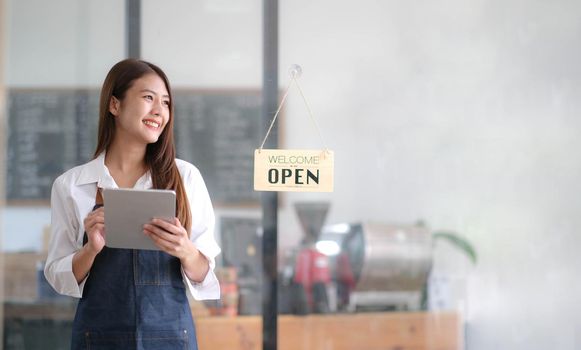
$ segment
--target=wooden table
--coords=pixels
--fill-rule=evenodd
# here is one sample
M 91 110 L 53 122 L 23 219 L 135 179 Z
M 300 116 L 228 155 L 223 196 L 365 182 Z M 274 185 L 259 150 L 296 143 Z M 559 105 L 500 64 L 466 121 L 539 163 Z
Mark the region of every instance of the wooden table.
M 284 315 L 279 317 L 278 330 L 278 350 L 458 350 L 463 348 L 462 329 L 461 319 L 457 313 L 386 312 L 384 313 L 370 313 L 323 315 L 295 316 Z M 202 317 L 196 319 L 199 350 L 260 350 L 262 346 L 262 329 L 260 316 L 240 316 L 236 317 Z

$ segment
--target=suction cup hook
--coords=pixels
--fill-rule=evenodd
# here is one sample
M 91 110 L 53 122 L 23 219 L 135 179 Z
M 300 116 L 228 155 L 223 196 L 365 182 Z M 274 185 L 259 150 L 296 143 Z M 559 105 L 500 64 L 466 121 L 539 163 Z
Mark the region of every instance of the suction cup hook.
M 302 74 L 302 68 L 300 65 L 296 64 L 292 64 L 289 68 L 288 72 L 291 77 L 291 78 L 296 79 L 300 78 Z

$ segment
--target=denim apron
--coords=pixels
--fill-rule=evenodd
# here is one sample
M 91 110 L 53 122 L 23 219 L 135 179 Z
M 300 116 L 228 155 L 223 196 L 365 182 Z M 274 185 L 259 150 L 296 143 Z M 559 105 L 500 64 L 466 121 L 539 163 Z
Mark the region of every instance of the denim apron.
M 120 249 L 104 247 L 95 259 L 84 287 L 83 295 L 78 304 L 73 326 L 71 349 L 111 350 L 115 349 L 132 350 L 151 350 L 198 349 L 194 325 L 186 294 L 181 272 L 181 264 L 179 259 L 161 251 Z M 96 209 L 102 206 L 98 192 Z M 84 244 L 88 241 L 85 233 Z

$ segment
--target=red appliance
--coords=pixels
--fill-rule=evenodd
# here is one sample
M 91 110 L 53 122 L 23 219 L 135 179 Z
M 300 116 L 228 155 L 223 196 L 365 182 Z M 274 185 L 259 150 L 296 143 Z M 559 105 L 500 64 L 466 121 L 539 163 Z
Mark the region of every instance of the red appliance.
M 314 248 L 304 248 L 299 253 L 297 257 L 295 268 L 294 282 L 303 286 L 303 288 L 307 297 L 307 302 L 310 310 L 316 310 L 321 311 L 321 305 L 316 305 L 321 301 L 319 297 L 315 298 L 314 295 L 314 289 L 320 289 L 320 293 L 326 293 L 326 289 L 331 281 L 331 276 L 328 257 Z
M 316 313 L 325 313 L 329 312 L 329 302 L 327 292 L 331 282 L 331 273 L 330 269 L 329 258 L 314 247 L 321 232 L 330 204 L 327 202 L 295 202 L 294 206 L 305 235 L 302 244 L 295 261 L 293 282 L 299 286 L 301 286 L 305 293 L 308 309 Z

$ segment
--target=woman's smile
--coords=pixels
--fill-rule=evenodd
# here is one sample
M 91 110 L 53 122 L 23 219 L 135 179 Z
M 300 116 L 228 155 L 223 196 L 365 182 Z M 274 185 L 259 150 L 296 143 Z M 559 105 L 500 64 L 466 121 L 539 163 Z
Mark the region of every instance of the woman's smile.
M 149 119 L 145 119 L 144 118 L 143 123 L 150 128 L 152 128 L 156 130 L 160 128 L 161 124 L 159 122 Z

